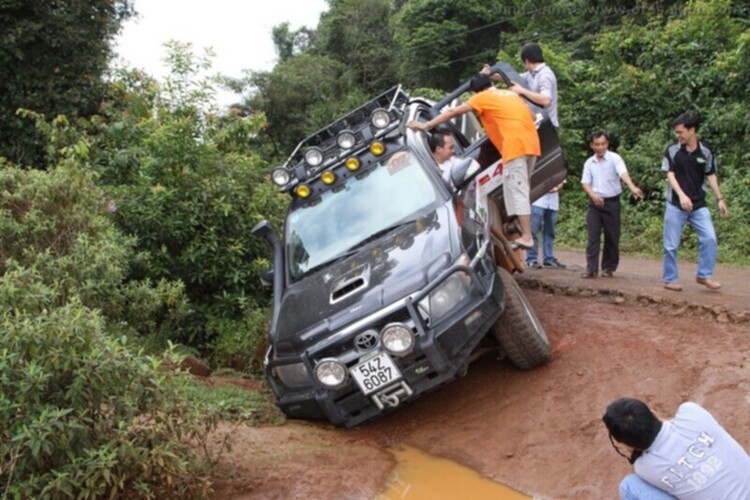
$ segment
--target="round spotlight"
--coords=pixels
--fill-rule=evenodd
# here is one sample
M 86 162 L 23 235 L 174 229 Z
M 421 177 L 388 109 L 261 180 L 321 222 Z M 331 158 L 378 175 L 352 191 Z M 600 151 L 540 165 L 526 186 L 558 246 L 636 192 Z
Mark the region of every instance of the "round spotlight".
M 393 323 L 385 326 L 381 334 L 381 343 L 386 350 L 393 355 L 402 356 L 410 354 L 414 346 L 414 337 L 411 329 L 400 323 Z
M 376 141 L 377 142 L 373 142 L 370 146 L 370 152 L 376 156 L 381 156 L 385 151 L 385 146 L 382 142 Z
M 338 134 L 337 139 L 337 143 L 340 148 L 346 150 L 353 148 L 356 143 L 356 138 L 354 134 L 351 130 L 344 130 Z
M 353 172 L 359 169 L 360 165 L 360 162 L 358 158 L 354 157 L 350 157 L 345 161 L 345 165 L 348 170 Z
M 272 171 L 272 180 L 277 186 L 282 187 L 289 183 L 290 179 L 290 174 L 286 169 L 282 167 L 278 167 Z
M 308 165 L 312 167 L 315 167 L 319 165 L 323 162 L 323 152 L 319 148 L 315 147 L 311 147 L 307 149 L 304 155 L 305 160 Z
M 322 359 L 315 368 L 315 375 L 318 381 L 326 387 L 333 388 L 341 386 L 346 379 L 347 374 L 346 369 L 340 362 L 334 359 Z
M 329 185 L 333 184 L 334 183 L 336 179 L 336 175 L 331 171 L 326 171 L 321 174 L 321 179 L 324 184 Z
M 310 196 L 311 192 L 311 191 L 310 187 L 304 184 L 300 184 L 295 188 L 295 192 L 298 197 L 302 198 L 306 198 Z
M 375 128 L 382 129 L 388 126 L 391 122 L 391 118 L 387 111 L 382 108 L 374 110 L 371 116 L 371 123 Z

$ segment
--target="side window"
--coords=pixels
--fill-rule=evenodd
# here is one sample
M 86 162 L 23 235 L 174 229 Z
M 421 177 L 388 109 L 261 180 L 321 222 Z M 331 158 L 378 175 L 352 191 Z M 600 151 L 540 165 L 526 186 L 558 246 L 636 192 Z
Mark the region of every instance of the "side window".
M 485 137 L 486 133 L 477 117 L 474 113 L 466 113 L 451 120 L 452 129 L 457 140 L 457 149 L 463 150 L 468 149 L 474 144 Z M 447 107 L 452 107 L 461 104 L 460 99 L 454 99 Z

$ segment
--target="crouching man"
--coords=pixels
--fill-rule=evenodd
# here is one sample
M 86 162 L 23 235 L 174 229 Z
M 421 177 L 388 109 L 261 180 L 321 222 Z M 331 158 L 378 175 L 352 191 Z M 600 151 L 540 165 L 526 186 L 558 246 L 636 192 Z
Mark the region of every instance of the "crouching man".
M 622 398 L 613 402 L 607 407 L 603 420 L 609 432 L 609 438 L 615 450 L 633 465 L 635 473 L 626 476 L 619 486 L 621 499 L 686 499 L 705 500 L 712 499 L 737 500 L 750 499 L 750 457 L 745 451 L 703 407 L 691 401 L 681 404 L 672 420 L 662 420 L 656 417 L 645 403 L 636 399 Z

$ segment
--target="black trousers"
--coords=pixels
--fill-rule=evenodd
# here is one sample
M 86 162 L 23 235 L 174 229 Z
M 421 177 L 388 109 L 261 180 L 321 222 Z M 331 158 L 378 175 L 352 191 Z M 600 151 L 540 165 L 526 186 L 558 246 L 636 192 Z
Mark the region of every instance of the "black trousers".
M 617 269 L 619 262 L 619 243 L 621 231 L 621 213 L 620 197 L 604 198 L 604 206 L 598 207 L 590 202 L 587 211 L 586 217 L 588 233 L 588 243 L 586 249 L 587 273 L 597 273 L 599 269 L 599 258 L 602 232 L 604 236 L 604 241 L 601 264 L 601 270 L 613 272 Z

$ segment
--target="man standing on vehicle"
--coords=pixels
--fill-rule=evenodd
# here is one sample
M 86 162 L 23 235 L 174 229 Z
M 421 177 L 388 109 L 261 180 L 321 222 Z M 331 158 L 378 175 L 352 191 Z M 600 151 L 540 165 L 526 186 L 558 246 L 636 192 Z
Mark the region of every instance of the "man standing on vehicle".
M 516 247 L 528 250 L 533 247 L 533 238 L 531 232 L 530 175 L 537 158 L 541 153 L 540 142 L 531 112 L 527 106 L 519 96 L 510 90 L 495 88 L 487 74 L 479 73 L 471 79 L 470 88 L 475 94 L 466 102 L 450 109 L 425 123 L 413 120 L 408 123 L 408 127 L 419 130 L 427 130 L 463 114 L 473 111 L 478 115 L 489 139 L 502 156 L 503 164 L 503 191 L 506 210 L 508 215 L 517 215 L 522 235 L 511 243 Z
M 527 71 L 519 75 L 526 80 L 528 88 L 518 84 L 511 85 L 509 89 L 545 109 L 554 127 L 559 128 L 557 105 L 558 99 L 556 74 L 545 63 L 541 47 L 536 43 L 527 43 L 521 50 L 520 57 Z M 565 268 L 566 266 L 557 260 L 554 256 L 555 227 L 559 208 L 559 191 L 564 186 L 561 182 L 531 205 L 531 227 L 534 240 L 533 249 L 527 253 L 527 267 L 537 268 L 541 267 L 538 260 L 539 239 L 536 234 L 541 230 L 542 234 L 543 266 L 553 268 Z
M 682 288 L 678 280 L 677 253 L 685 223 L 689 223 L 697 233 L 699 245 L 699 258 L 695 282 L 715 291 L 721 287 L 721 283 L 712 279 L 717 253 L 717 240 L 710 212 L 707 207 L 706 199 L 705 182 L 709 184 L 716 197 L 721 217 L 728 217 L 728 209 L 719 189 L 714 156 L 709 148 L 696 138 L 700 123 L 699 117 L 689 113 L 682 113 L 673 122 L 673 129 L 678 141 L 667 148 L 662 163 L 662 170 L 667 172 L 667 203 L 664 220 L 664 255 L 663 272 L 664 288 L 679 292 Z
M 585 162 L 581 181 L 583 188 L 590 199 L 586 216 L 588 239 L 586 250 L 587 270 L 580 277 L 585 278 L 596 278 L 598 274 L 601 234 L 604 233 L 604 243 L 601 262 L 602 276 L 611 278 L 619 265 L 619 246 L 621 223 L 620 195 L 622 191 L 621 179 L 625 182 L 635 197 L 639 199 L 643 197 L 643 192 L 633 184 L 623 160 L 618 154 L 608 150 L 608 136 L 603 130 L 593 133 L 590 147 L 595 153 Z
M 630 398 L 621 398 L 609 404 L 603 417 L 612 446 L 634 466 L 635 473 L 625 477 L 620 484 L 620 497 L 626 500 L 712 499 L 743 500 L 750 498 L 750 457 L 741 446 L 715 419 L 709 412 L 696 403 L 688 402 L 681 404 L 672 419 L 663 421 L 656 417 L 649 407 L 642 401 Z M 625 447 L 624 453 L 615 442 Z

